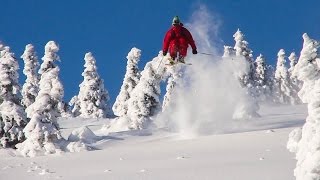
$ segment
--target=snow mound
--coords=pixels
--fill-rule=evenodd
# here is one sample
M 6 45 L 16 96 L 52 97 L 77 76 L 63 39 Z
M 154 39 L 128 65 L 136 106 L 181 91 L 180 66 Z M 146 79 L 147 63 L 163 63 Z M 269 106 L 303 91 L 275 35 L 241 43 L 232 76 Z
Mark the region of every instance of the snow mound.
M 80 128 L 79 128 L 72 131 L 68 138 L 68 141 L 73 142 L 82 142 L 86 144 L 90 144 L 95 143 L 98 139 L 99 141 L 99 137 L 94 134 L 87 126 L 85 126 Z
M 69 142 L 66 146 L 66 150 L 69 152 L 78 152 L 91 150 L 91 148 L 87 146 L 87 145 L 82 142 L 78 142 L 80 141 L 76 142 Z
M 116 132 L 127 131 L 129 130 L 130 120 L 128 117 L 125 116 L 123 117 L 116 118 L 111 120 L 110 123 L 103 125 L 99 132 L 105 134 L 107 134 L 111 132 Z

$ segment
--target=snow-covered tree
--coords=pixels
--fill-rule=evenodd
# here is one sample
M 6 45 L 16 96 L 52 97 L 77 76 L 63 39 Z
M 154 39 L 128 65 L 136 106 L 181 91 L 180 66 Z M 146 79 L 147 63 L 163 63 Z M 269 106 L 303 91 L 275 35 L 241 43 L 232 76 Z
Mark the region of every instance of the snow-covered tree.
M 283 103 L 286 104 L 290 104 L 291 102 L 292 97 L 291 96 L 292 93 L 290 85 L 289 78 L 288 70 L 285 64 L 286 62 L 285 57 L 285 51 L 282 49 L 280 49 L 279 53 L 278 51 L 278 56 L 276 69 L 275 73 L 274 84 L 275 102 Z
M 58 76 L 60 71 L 59 67 L 54 63 L 60 59 L 57 53 L 59 49 L 58 45 L 53 41 L 49 41 L 45 47 L 45 53 L 43 59 L 42 57 L 43 62 L 41 65 L 39 72 L 41 76 L 39 84 L 39 92 L 36 98 L 34 103 L 26 109 L 28 115 L 31 119 L 23 131 L 25 132 L 26 140 L 22 143 L 17 145 L 18 150 L 25 156 L 34 156 L 40 154 L 55 153 L 60 151 L 60 147 L 59 142 L 63 139 L 60 134 L 59 128 L 57 123 L 57 119 L 60 115 L 59 107 L 61 106 L 63 94 L 64 94 L 63 86 Z
M 174 90 L 178 84 L 181 79 L 182 75 L 182 71 L 181 66 L 177 65 L 168 68 L 167 72 L 169 75 L 169 77 L 167 83 L 166 89 L 166 93 L 164 96 L 163 102 L 162 105 L 162 112 L 166 111 L 167 108 L 171 105 L 173 100 L 172 99 L 174 95 Z
M 273 91 L 275 79 L 275 68 L 271 65 L 266 65 L 266 87 L 267 85 L 270 89 L 270 93 L 269 95 L 271 96 L 269 100 L 272 101 L 273 101 L 273 98 L 272 97 L 274 93 Z
M 302 36 L 304 40 L 303 47 L 300 54 L 299 60 L 295 68 L 294 67 L 293 75 L 298 77 L 303 83 L 302 89 L 299 91 L 299 95 L 303 102 L 308 104 L 308 117 L 306 118 L 306 122 L 303 127 L 301 136 L 296 136 L 302 139 L 297 138 L 296 140 L 291 142 L 299 142 L 294 146 L 290 148 L 296 152 L 296 157 L 297 161 L 296 168 L 294 172 L 297 180 L 316 180 L 320 179 L 320 175 L 319 171 L 320 167 L 320 113 L 320 70 L 319 66 L 320 56 L 320 44 L 318 41 L 311 39 L 306 33 Z
M 290 76 L 291 76 L 295 66 L 297 63 L 298 58 L 297 57 L 295 53 L 296 52 L 292 52 L 288 58 L 290 62 L 290 68 L 288 70 Z
M 131 97 L 131 93 L 133 90 L 137 85 L 140 79 L 140 73 L 138 67 L 138 63 L 140 60 L 141 52 L 142 51 L 136 48 L 132 48 L 130 52 L 128 53 L 127 58 L 127 62 L 126 73 L 120 91 L 119 95 L 118 95 L 114 104 L 112 108 L 115 115 L 116 115 L 121 117 L 126 115 L 128 110 L 128 101 Z
M 85 54 L 85 63 L 84 67 L 85 67 L 84 71 L 82 75 L 84 79 L 82 83 L 79 85 L 80 89 L 79 94 L 72 99 L 70 104 L 75 106 L 72 111 L 74 115 L 86 118 L 102 118 L 112 115 L 111 110 L 108 104 L 109 99 L 109 95 L 107 90 L 105 88 L 103 79 L 99 75 L 97 71 L 96 61 L 91 52 Z
M 0 59 L 0 96 L 2 99 L 0 106 L 0 139 L 2 147 L 9 147 L 23 141 L 24 139 L 23 129 L 27 122 L 25 113 L 21 103 L 20 87 L 18 83 L 19 74 L 18 73 L 19 66 L 14 55 L 10 50 L 8 46 L 5 47 L 1 46 L 0 53 L 1 54 Z
M 150 62 L 147 63 L 144 69 L 141 73 L 141 78 L 138 84 L 134 89 L 131 94 L 131 98 L 129 99 L 127 116 L 129 117 L 131 121 L 129 127 L 131 129 L 144 129 L 151 120 L 151 117 L 155 115 L 160 109 L 160 98 L 159 100 L 160 92 L 160 87 L 161 77 L 157 73 L 157 68 L 163 56 L 160 53 L 159 56 L 155 58 Z M 158 71 L 161 72 L 163 71 Z
M 288 58 L 290 61 L 290 69 L 289 67 L 288 71 L 290 78 L 290 82 L 293 100 L 295 101 L 292 103 L 296 104 L 301 103 L 301 101 L 299 97 L 298 98 L 298 93 L 302 85 L 301 81 L 298 80 L 296 76 L 293 75 L 293 73 L 295 66 L 297 63 L 297 57 L 295 53 L 293 51 Z
M 39 67 L 38 57 L 37 56 L 35 52 L 34 47 L 32 44 L 28 44 L 27 46 L 26 44 L 25 50 L 22 56 L 21 57 L 24 61 L 25 66 L 24 67 L 23 73 L 26 75 L 26 79 L 21 92 L 22 92 L 22 104 L 26 107 L 30 106 L 34 102 L 39 90 L 39 76 L 37 72 Z
M 236 55 L 237 56 L 244 56 L 248 61 L 252 61 L 253 56 L 252 55 L 252 51 L 248 46 L 248 42 L 244 40 L 244 34 L 238 29 L 236 33 L 233 35 L 235 42 L 236 42 L 234 47 Z
M 256 67 L 254 81 L 255 79 L 255 87 L 257 95 L 259 98 L 259 99 L 264 101 L 269 95 L 270 97 L 271 89 L 268 83 L 268 75 L 266 61 L 263 55 L 261 53 L 257 58 L 255 62 L 255 65 Z
M 301 103 L 301 99 L 298 97 L 298 93 L 302 86 L 302 82 L 299 80 L 298 79 L 296 76 L 292 75 L 296 64 L 297 64 L 297 58 L 294 52 L 292 53 L 291 53 L 289 57 L 290 63 L 290 67 L 288 71 L 290 76 L 290 83 L 292 88 L 293 94 L 294 100 L 295 98 L 295 103 Z
M 247 61 L 249 64 L 249 71 L 242 77 L 240 77 L 240 81 L 242 86 L 249 87 L 249 88 L 253 85 L 253 81 L 255 69 L 254 67 L 252 51 L 249 47 L 249 43 L 248 42 L 244 40 L 244 34 L 238 29 L 236 33 L 233 35 L 235 42 L 234 51 L 235 49 L 235 55 L 238 57 L 244 57 Z
M 261 53 L 257 58 L 255 62 L 256 64 L 256 71 L 255 76 L 256 84 L 259 86 L 264 86 L 266 83 L 266 64 L 264 56 Z

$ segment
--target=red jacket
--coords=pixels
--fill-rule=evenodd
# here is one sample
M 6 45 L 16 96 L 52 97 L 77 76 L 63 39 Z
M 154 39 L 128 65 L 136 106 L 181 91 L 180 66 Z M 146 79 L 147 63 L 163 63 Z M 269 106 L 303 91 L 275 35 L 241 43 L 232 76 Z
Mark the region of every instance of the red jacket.
M 186 42 L 187 44 L 183 44 L 184 46 L 188 46 L 188 44 L 192 47 L 193 50 L 197 49 L 195 43 L 191 34 L 185 27 L 184 28 L 182 22 L 180 25 L 176 25 L 171 27 L 166 34 L 164 40 L 163 47 L 163 51 L 166 52 L 167 52 L 170 44 L 173 40 L 177 40 L 177 42 L 181 42 L 179 39 L 181 38 L 185 40 L 186 41 L 182 41 L 182 42 Z

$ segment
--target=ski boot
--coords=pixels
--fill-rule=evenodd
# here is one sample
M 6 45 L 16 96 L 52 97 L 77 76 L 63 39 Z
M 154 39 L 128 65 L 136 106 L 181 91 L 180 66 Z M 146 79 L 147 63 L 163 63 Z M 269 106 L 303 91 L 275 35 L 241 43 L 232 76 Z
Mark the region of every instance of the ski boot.
M 185 63 L 185 58 L 183 56 L 179 56 L 178 61 L 180 63 L 186 64 Z
M 174 59 L 170 57 L 171 58 L 168 58 L 169 61 L 169 65 L 174 65 L 175 63 Z

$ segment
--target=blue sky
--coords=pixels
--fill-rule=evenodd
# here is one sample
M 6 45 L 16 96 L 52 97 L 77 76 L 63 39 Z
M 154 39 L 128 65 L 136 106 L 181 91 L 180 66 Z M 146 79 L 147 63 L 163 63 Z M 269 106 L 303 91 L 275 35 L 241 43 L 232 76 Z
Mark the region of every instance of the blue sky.
M 302 33 L 307 32 L 313 39 L 320 39 L 320 15 L 319 11 L 320 1 L 316 0 L 303 1 L 299 0 L 222 0 L 163 0 L 159 1 L 143 0 L 128 1 L 122 0 L 62 0 L 48 1 L 30 0 L 26 1 L 16 0 L 2 0 L 1 5 L 0 40 L 11 48 L 18 58 L 23 53 L 25 45 L 31 43 L 35 45 L 39 57 L 43 57 L 44 45 L 50 40 L 55 40 L 60 46 L 60 53 L 61 61 L 60 66 L 61 72 L 60 76 L 65 88 L 65 100 L 69 101 L 72 96 L 77 94 L 82 78 L 81 74 L 83 70 L 85 52 L 91 51 L 96 58 L 100 74 L 104 81 L 113 102 L 118 94 L 124 76 L 126 63 L 126 56 L 132 47 L 136 47 L 142 50 L 142 57 L 139 65 L 141 70 L 145 63 L 155 57 L 161 49 L 164 34 L 170 26 L 172 17 L 178 14 L 183 21 L 188 21 L 193 12 L 203 5 L 221 22 L 219 33 L 221 44 L 234 45 L 232 36 L 239 27 L 245 35 L 256 58 L 259 53 L 264 54 L 271 65 L 275 63 L 276 55 L 280 48 L 284 48 L 288 54 L 292 51 L 300 52 L 302 45 Z M 20 78 L 22 83 L 25 78 L 21 73 Z

